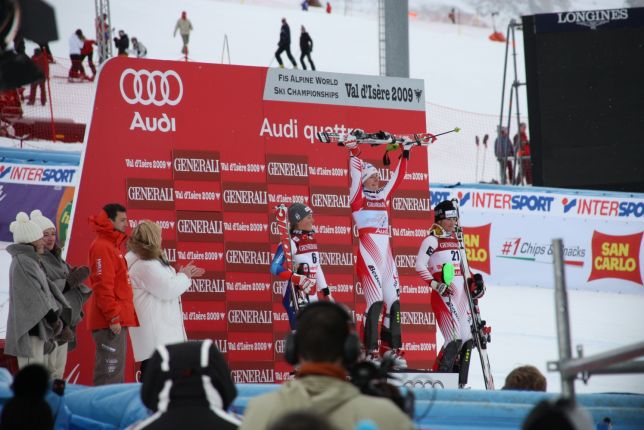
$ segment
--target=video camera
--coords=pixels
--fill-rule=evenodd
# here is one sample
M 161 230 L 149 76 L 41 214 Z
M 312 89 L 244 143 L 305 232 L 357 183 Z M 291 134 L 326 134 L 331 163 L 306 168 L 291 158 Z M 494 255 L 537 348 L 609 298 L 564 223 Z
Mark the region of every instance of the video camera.
M 360 389 L 361 393 L 371 396 L 387 398 L 391 400 L 406 414 L 413 420 L 415 399 L 414 392 L 408 389 L 403 394 L 399 388 L 387 382 L 387 378 L 392 378 L 390 372 L 393 368 L 394 360 L 389 357 L 385 357 L 381 362 L 379 366 L 369 361 L 364 361 L 354 364 L 349 370 L 350 379 L 353 384 Z
M 39 45 L 43 45 L 58 39 L 57 29 L 54 12 L 52 7 L 40 0 L 0 0 L 0 91 L 14 89 L 30 83 L 44 79 L 43 73 L 29 57 L 24 53 L 24 39 L 30 40 Z M 8 49 L 12 42 L 14 49 Z

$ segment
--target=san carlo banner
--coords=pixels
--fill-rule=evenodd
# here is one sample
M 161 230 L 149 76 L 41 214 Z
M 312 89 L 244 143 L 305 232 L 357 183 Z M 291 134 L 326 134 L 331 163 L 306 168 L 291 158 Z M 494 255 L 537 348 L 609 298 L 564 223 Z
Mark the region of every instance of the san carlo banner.
M 581 290 L 644 294 L 644 279 L 642 238 L 644 234 L 644 194 L 578 192 L 563 190 L 516 188 L 485 186 L 448 188 L 433 186 L 430 191 L 432 206 L 443 200 L 457 198 L 460 204 L 468 256 L 472 268 L 483 273 L 491 284 L 548 287 L 554 287 L 552 240 L 560 237 L 563 241 L 567 287 Z
M 356 238 L 348 202 L 348 154 L 345 148 L 315 142 L 317 131 L 344 131 L 355 128 L 403 133 L 425 130 L 425 98 L 422 80 L 193 63 L 117 58 L 106 63 L 99 76 L 94 109 L 83 152 L 67 257 L 72 264 L 85 264 L 93 235 L 86 220 L 106 203 L 119 202 L 127 206 L 130 229 L 148 218 L 162 227 L 164 246 L 172 263 L 179 265 L 191 261 L 207 270 L 202 278 L 195 279 L 183 299 L 184 321 L 190 339 L 213 338 L 226 356 L 236 382 L 281 382 L 291 369 L 283 360 L 283 340 L 288 330 L 288 320 L 281 304 L 284 282 L 269 275 L 269 264 L 279 241 L 273 211 L 279 203 L 304 202 L 314 209 L 324 271 L 335 299 L 349 307 L 360 325 L 365 304 L 362 288 L 354 273 Z M 418 217 L 419 208 L 429 209 L 427 155 L 424 148 L 413 148 L 406 178 L 392 201 L 392 245 L 400 270 L 403 337 L 410 367 L 429 369 L 436 357 L 435 320 L 425 282 L 413 274 L 413 257 L 431 223 L 429 216 Z M 80 333 L 79 348 L 70 355 L 67 374 L 79 383 L 90 383 L 94 361 L 94 344 L 88 332 Z M 364 147 L 362 157 L 377 164 L 384 179 L 390 178 L 389 170 L 397 165 L 399 152 L 391 153 L 392 166 L 382 166 L 382 149 Z M 133 377 L 130 357 L 128 377 Z

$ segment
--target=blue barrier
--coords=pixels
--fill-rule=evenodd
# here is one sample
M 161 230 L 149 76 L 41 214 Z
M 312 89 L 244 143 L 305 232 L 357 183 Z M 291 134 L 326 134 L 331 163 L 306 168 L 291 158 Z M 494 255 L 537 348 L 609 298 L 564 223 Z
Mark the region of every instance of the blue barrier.
M 508 391 L 448 390 L 429 390 L 415 389 L 416 401 L 416 412 L 414 421 L 418 428 L 430 428 L 436 430 L 468 429 L 477 430 L 500 429 L 520 429 L 523 421 L 535 404 L 544 399 L 556 399 L 558 395 L 551 393 Z M 119 384 L 99 387 L 90 387 L 69 385 L 64 396 L 64 408 L 69 412 L 64 422 L 68 427 L 62 426 L 63 422 L 57 423 L 56 429 L 123 429 L 131 424 L 148 416 L 147 412 L 140 399 L 140 384 Z M 581 394 L 577 396 L 577 402 L 591 414 L 596 424 L 606 417 L 610 417 L 616 430 L 629 430 L 644 429 L 644 395 L 636 394 Z M 242 416 L 249 399 L 277 389 L 280 385 L 268 384 L 238 384 L 239 394 L 230 410 Z M 11 394 L 9 388 L 0 384 L 0 403 L 4 403 Z M 55 404 L 56 396 L 50 395 L 49 401 L 53 408 L 61 409 Z
M 58 151 L 40 150 L 11 148 L 0 148 L 0 161 L 19 163 L 44 164 L 50 163 L 60 165 L 73 165 L 78 166 L 80 163 L 80 152 L 70 151 Z

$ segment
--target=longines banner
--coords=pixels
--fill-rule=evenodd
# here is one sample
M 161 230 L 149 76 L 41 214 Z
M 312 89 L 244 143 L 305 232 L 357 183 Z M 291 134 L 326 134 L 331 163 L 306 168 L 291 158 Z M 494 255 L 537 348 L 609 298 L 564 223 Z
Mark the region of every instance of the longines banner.
M 567 287 L 581 290 L 644 294 L 644 278 L 642 238 L 644 234 L 644 194 L 570 192 L 555 190 L 509 189 L 492 186 L 472 188 L 464 187 L 451 188 L 431 187 L 432 206 L 443 200 L 457 198 L 460 202 L 468 257 L 472 268 L 483 273 L 491 284 L 548 287 L 553 287 L 554 279 L 551 239 L 563 238 Z
M 72 226 L 73 234 L 67 257 L 72 264 L 85 264 L 93 235 L 86 220 L 108 202 L 119 202 L 127 206 L 130 229 L 148 218 L 162 227 L 164 245 L 171 263 L 179 265 L 192 261 L 207 270 L 183 296 L 184 319 L 189 338 L 213 338 L 226 354 L 236 382 L 281 382 L 291 369 L 283 360 L 283 339 L 288 330 L 288 320 L 281 304 L 285 283 L 269 274 L 269 264 L 279 241 L 273 213 L 276 204 L 300 202 L 310 205 L 314 210 L 321 252 L 320 257 L 328 283 L 337 301 L 346 304 L 360 324 L 365 305 L 362 287 L 355 277 L 355 233 L 348 202 L 349 168 L 347 149 L 314 141 L 318 131 L 344 131 L 356 128 L 404 133 L 425 130 L 424 82 L 419 80 L 177 62 L 116 58 L 106 63 L 99 76 L 93 116 L 84 149 Z M 426 285 L 413 271 L 415 252 L 430 225 L 427 163 L 425 148 L 414 148 L 404 182 L 392 200 L 392 241 L 397 261 L 401 264 L 403 339 L 411 368 L 430 368 L 436 356 L 435 322 Z M 91 383 L 95 347 L 88 333 L 80 333 L 79 348 L 70 355 L 69 367 L 79 383 Z M 376 161 L 383 178 L 390 178 L 389 168 L 382 166 L 382 149 L 364 147 L 363 158 Z M 392 168 L 398 163 L 399 152 L 391 152 Z

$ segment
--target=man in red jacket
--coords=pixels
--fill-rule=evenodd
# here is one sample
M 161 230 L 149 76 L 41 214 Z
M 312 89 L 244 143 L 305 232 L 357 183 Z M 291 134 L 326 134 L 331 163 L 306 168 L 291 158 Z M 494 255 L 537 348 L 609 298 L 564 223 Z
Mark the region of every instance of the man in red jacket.
M 133 302 L 133 293 L 128 274 L 127 263 L 121 252 L 121 247 L 127 237 L 125 231 L 127 224 L 126 208 L 119 204 L 114 203 L 105 205 L 100 214 L 90 217 L 89 222 L 96 234 L 89 251 L 90 282 L 93 293 L 88 302 L 88 324 L 96 345 L 96 355 L 93 381 L 95 385 L 123 383 L 127 344 L 127 327 L 139 325 Z
M 44 106 L 47 102 L 46 87 L 46 80 L 49 79 L 49 66 L 47 56 L 40 48 L 35 48 L 34 54 L 31 58 L 44 75 L 44 79 L 31 83 L 30 89 L 30 93 L 27 104 L 30 105 L 34 105 L 36 98 L 36 93 L 39 87 L 40 91 L 41 104 Z

